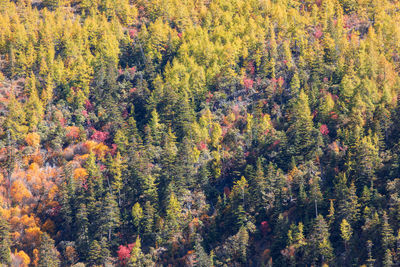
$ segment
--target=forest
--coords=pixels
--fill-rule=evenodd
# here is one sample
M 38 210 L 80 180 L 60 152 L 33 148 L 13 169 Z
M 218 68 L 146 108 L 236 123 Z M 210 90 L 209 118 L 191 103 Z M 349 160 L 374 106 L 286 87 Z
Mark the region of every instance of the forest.
M 400 0 L 0 0 L 0 266 L 33 267 L 135 266 L 262 267 L 282 266 L 317 267 L 338 266 L 388 267 L 400 265 Z

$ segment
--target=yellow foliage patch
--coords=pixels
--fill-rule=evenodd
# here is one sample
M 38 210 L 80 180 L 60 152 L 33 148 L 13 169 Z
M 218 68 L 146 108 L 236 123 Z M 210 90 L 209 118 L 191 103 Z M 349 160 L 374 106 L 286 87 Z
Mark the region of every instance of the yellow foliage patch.
M 15 255 L 21 258 L 23 261 L 24 266 L 29 266 L 30 262 L 31 262 L 30 258 L 25 252 L 21 250 L 21 251 L 16 252 Z
M 28 133 L 25 138 L 26 143 L 30 146 L 35 148 L 39 146 L 40 142 L 40 138 L 39 134 L 35 133 Z
M 85 168 L 76 168 L 74 171 L 74 179 L 78 180 L 82 180 L 86 178 L 88 175 L 88 174 Z
M 20 203 L 23 199 L 28 198 L 32 196 L 31 192 L 27 189 L 24 183 L 20 180 L 15 180 L 17 181 L 14 181 L 11 187 L 11 193 L 12 199 L 16 202 Z

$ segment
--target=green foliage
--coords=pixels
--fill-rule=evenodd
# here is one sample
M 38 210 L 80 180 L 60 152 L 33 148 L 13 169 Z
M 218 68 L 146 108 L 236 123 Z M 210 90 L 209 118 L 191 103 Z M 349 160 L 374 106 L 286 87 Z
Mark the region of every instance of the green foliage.
M 60 261 L 58 257 L 58 253 L 54 245 L 54 241 L 47 233 L 43 233 L 40 237 L 39 258 L 38 266 L 42 267 L 47 266 L 58 266 L 60 265 Z
M 0 212 L 11 225 L 0 219 L 0 263 L 18 265 L 17 261 L 29 254 L 31 265 L 50 266 L 78 264 L 97 265 L 159 266 L 307 266 L 399 266 L 400 260 L 399 237 L 394 234 L 400 227 L 400 128 L 398 98 L 400 91 L 400 17 L 398 1 L 326 0 L 322 1 L 218 0 L 213 1 L 143 0 L 70 0 L 18 1 L 0 0 Z
M 0 218 L 0 263 L 5 265 L 9 265 L 11 262 L 11 253 L 10 248 L 11 244 L 10 240 L 9 225 L 5 218 Z

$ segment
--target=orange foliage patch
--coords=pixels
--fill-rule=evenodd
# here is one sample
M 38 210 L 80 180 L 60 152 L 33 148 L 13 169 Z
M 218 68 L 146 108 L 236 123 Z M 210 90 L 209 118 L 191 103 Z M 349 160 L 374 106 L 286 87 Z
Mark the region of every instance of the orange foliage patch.
M 66 137 L 67 137 L 73 140 L 77 140 L 79 137 L 80 133 L 80 129 L 78 127 L 74 126 L 70 126 L 66 128 L 67 134 L 66 132 Z
M 24 183 L 20 180 L 15 180 L 17 181 L 14 181 L 11 187 L 11 193 L 12 199 L 16 202 L 20 203 L 26 198 L 28 198 L 32 196 L 31 192 L 27 189 Z
M 30 146 L 35 147 L 35 148 L 39 146 L 40 142 L 40 138 L 39 134 L 35 133 L 28 133 L 25 138 L 26 143 Z
M 30 262 L 31 262 L 30 258 L 25 252 L 21 250 L 21 251 L 16 252 L 15 255 L 21 258 L 23 262 L 24 265 L 22 266 L 26 267 L 24 266 L 29 266 Z
M 49 219 L 48 218 L 44 224 L 43 224 L 42 228 L 44 231 L 49 232 L 53 234 L 55 231 L 56 227 L 53 221 Z
M 98 143 L 92 140 L 91 140 L 84 142 L 84 147 L 90 152 L 94 152 L 98 158 L 103 158 L 110 149 L 105 145 L 102 143 Z
M 84 180 L 88 175 L 88 174 L 85 168 L 76 168 L 74 171 L 74 179 L 79 180 Z
M 40 236 L 42 233 L 42 232 L 39 227 L 35 226 L 36 227 L 31 227 L 25 230 L 25 239 L 27 240 L 27 244 L 39 244 Z

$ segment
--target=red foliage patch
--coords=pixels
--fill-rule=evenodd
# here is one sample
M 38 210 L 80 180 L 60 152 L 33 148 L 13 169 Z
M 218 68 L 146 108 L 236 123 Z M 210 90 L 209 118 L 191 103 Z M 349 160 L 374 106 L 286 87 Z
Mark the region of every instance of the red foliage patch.
M 94 130 L 96 131 L 92 134 L 91 139 L 99 142 L 103 142 L 108 138 L 109 134 L 108 132 L 103 132 Z
M 131 38 L 132 40 L 135 36 L 136 38 L 137 32 L 137 30 L 136 29 L 133 29 L 129 30 L 129 35 Z
M 56 206 L 50 209 L 49 214 L 52 216 L 57 216 L 61 210 L 61 206 L 59 205 Z
M 329 134 L 329 130 L 326 124 L 322 124 L 320 127 L 320 131 L 322 135 L 327 136 Z
M 254 75 L 255 74 L 255 70 L 254 61 L 250 61 L 247 65 L 247 71 L 252 75 Z
M 201 152 L 202 151 L 206 149 L 207 149 L 207 144 L 206 143 L 202 141 L 202 142 L 199 143 L 198 148 Z
M 113 157 L 116 153 L 117 149 L 117 145 L 116 144 L 112 144 L 111 147 L 112 147 L 110 153 Z
M 80 131 L 80 129 L 79 128 L 75 126 L 70 126 L 72 127 L 67 127 L 68 132 L 66 133 L 66 137 L 70 138 L 71 139 L 75 140 L 79 137 Z
M 93 109 L 93 104 L 87 99 L 85 102 L 85 107 L 87 111 L 92 111 Z
M 284 83 L 284 81 L 283 77 L 280 76 L 277 81 L 279 86 L 282 87 Z
M 125 265 L 127 262 L 128 259 L 129 261 L 131 251 L 135 244 L 128 244 L 128 246 L 126 246 L 120 245 L 118 250 L 117 252 L 118 258 L 121 263 L 121 264 Z
M 262 221 L 260 227 L 260 229 L 263 234 L 264 235 L 265 235 L 271 230 L 267 221 Z
M 248 78 L 244 78 L 243 81 L 244 86 L 246 90 L 247 90 L 253 87 L 254 82 L 253 80 Z
M 61 117 L 60 119 L 59 117 L 59 121 L 61 125 L 61 126 L 65 126 L 66 120 L 65 118 Z
M 206 102 L 209 103 L 213 97 L 214 95 L 210 92 L 208 92 L 206 96 Z
M 317 28 L 314 33 L 314 37 L 317 39 L 320 39 L 322 37 L 323 33 L 321 29 L 319 28 Z
M 129 69 L 129 73 L 133 76 L 134 75 L 136 71 L 136 67 L 134 65 L 133 67 Z

